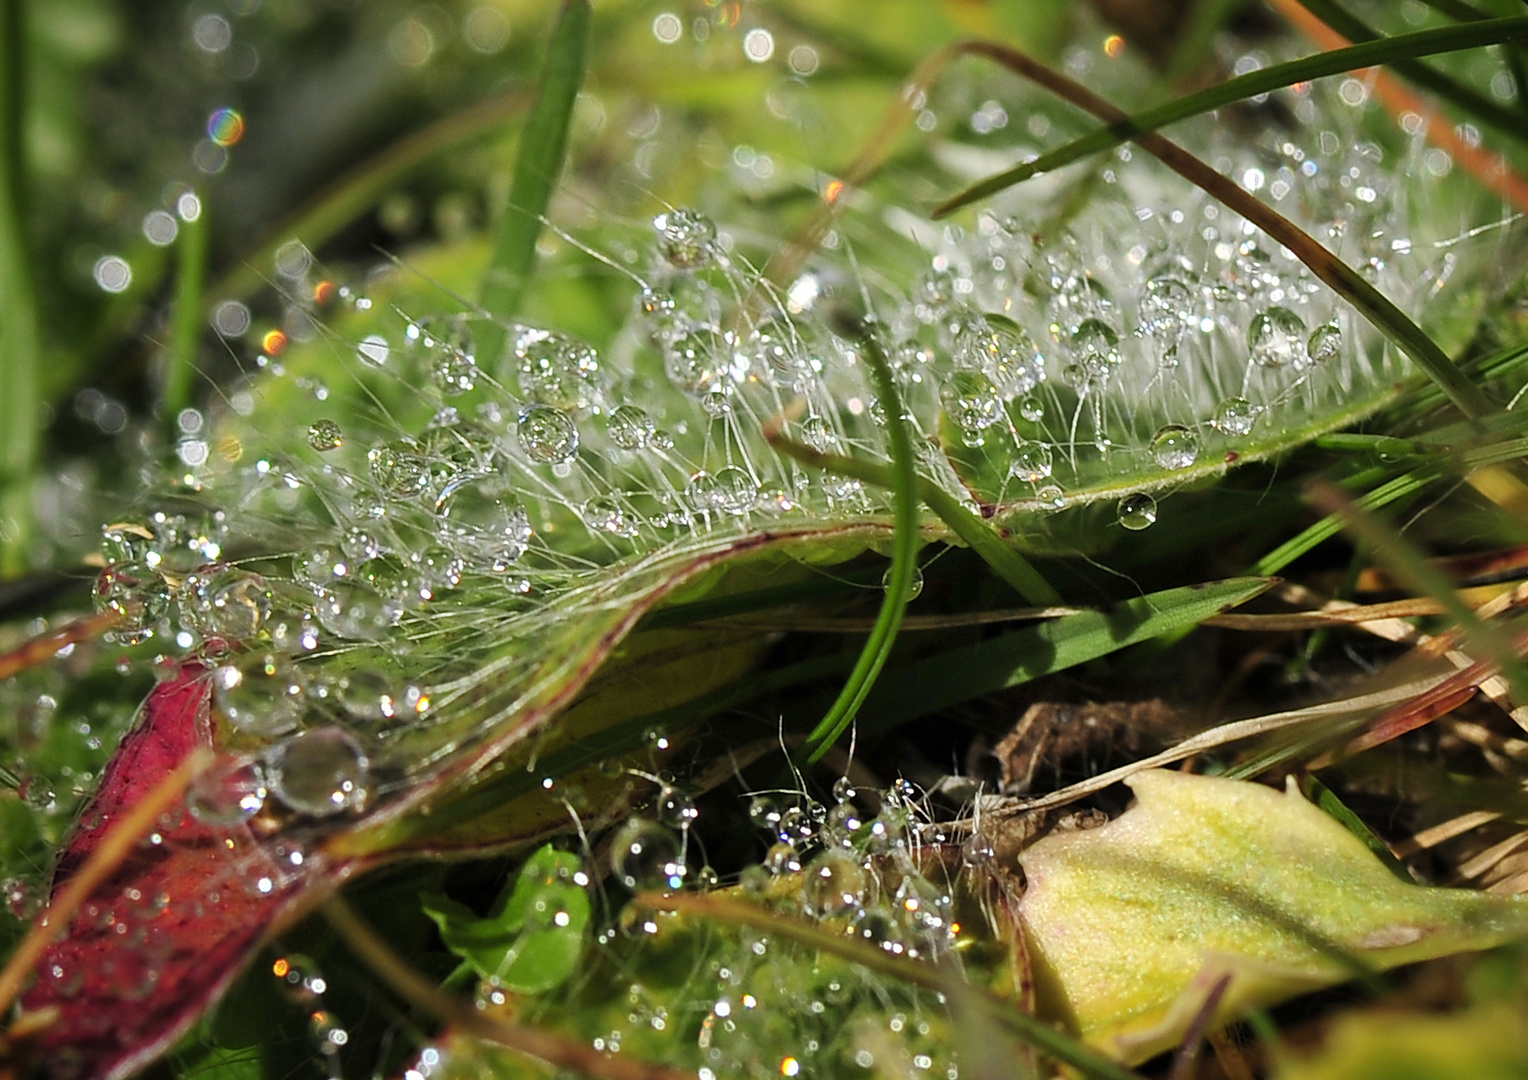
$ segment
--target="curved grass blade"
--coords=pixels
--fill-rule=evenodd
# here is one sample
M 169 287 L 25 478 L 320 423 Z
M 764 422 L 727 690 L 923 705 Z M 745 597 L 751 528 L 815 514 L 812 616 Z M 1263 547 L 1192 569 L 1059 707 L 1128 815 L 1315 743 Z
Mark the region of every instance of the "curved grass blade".
M 1528 17 L 1511 17 L 1370 40 L 1355 45 L 1264 68 L 1106 125 L 1027 162 L 983 180 L 940 206 L 936 216 L 1086 157 L 1106 151 L 1140 135 L 1248 98 L 1302 82 L 1412 57 L 1427 56 L 1528 39 Z M 1521 129 L 1511 132 L 1521 138 Z
M 1417 85 L 1426 88 L 1457 107 L 1476 120 L 1520 141 L 1526 139 L 1521 115 L 1495 102 L 1444 74 L 1412 59 L 1399 59 L 1392 64 L 1396 72 Z M 1295 0 L 1307 11 L 1352 42 L 1361 43 L 1383 40 L 1380 35 L 1361 20 L 1330 0 Z M 1443 28 L 1424 33 L 1444 33 Z M 1468 25 L 1480 26 L 1485 24 L 1477 22 Z
M 1157 133 L 1147 131 L 1134 140 L 1179 175 L 1254 224 L 1291 251 L 1317 277 L 1345 299 L 1431 377 L 1460 411 L 1474 420 L 1496 411 L 1496 406 L 1410 318 L 1363 277 L 1313 237 L 1186 150 Z M 1013 48 L 995 42 L 975 41 L 967 43 L 967 51 L 987 57 L 1101 118 L 1115 123 L 1129 118 L 1122 111 L 1081 84 Z M 937 208 L 933 216 L 941 218 L 968 201 L 959 196 Z
M 890 448 L 894 515 L 894 528 L 891 561 L 886 580 L 885 595 L 879 615 L 859 659 L 835 702 L 809 735 L 798 757 L 809 765 L 826 753 L 853 721 L 888 659 L 910 597 L 919 538 L 919 487 L 915 457 L 899 389 L 879 345 L 866 333 L 861 333 L 861 347 L 881 399 L 885 403 Z
M 1268 590 L 1277 578 L 1240 578 L 1166 590 L 1142 596 L 1107 609 L 1068 616 L 924 659 L 885 677 L 867 704 L 869 730 L 880 730 L 978 696 L 1035 679 L 1108 654 L 1134 644 L 1193 625 L 1242 604 Z
M 549 44 L 538 97 L 521 137 L 508 204 L 498 224 L 490 266 L 484 277 L 480 300 L 489 313 L 507 319 L 515 314 L 534 267 L 537 239 L 565 158 L 573 108 L 583 80 L 593 12 L 587 0 L 566 0 Z

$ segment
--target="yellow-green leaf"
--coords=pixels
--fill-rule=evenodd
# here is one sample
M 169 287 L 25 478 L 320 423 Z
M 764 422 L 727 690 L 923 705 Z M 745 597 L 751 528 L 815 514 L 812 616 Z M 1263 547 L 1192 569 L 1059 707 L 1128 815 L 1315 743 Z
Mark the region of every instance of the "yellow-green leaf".
M 1293 789 L 1283 792 L 1259 784 L 1149 770 L 1130 778 L 1138 802 L 1120 818 L 1096 830 L 1051 836 L 1033 845 L 1020 859 L 1029 883 L 1021 912 L 1035 968 L 1037 998 L 1042 1011 L 1072 1027 L 1084 1040 L 1127 1062 L 1139 1062 L 1179 1042 L 1217 984 L 1226 981 L 1215 1019 L 1228 1021 L 1246 1009 L 1413 961 L 1492 946 L 1528 930 L 1528 904 L 1466 890 L 1413 886 L 1399 880 L 1352 834 Z

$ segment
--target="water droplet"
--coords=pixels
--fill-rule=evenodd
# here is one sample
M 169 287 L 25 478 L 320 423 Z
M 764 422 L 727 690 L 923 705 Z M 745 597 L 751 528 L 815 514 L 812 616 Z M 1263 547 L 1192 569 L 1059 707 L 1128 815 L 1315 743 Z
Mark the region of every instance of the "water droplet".
M 1299 366 L 1304 362 L 1306 329 L 1305 324 L 1297 314 L 1284 307 L 1272 306 L 1253 316 L 1249 324 L 1247 339 L 1251 358 L 1265 368 L 1276 369 L 1288 366 Z
M 128 644 L 137 644 L 152 637 L 154 624 L 169 610 L 170 590 L 161 575 L 150 566 L 143 563 L 126 563 L 107 566 L 97 577 L 93 598 L 94 608 L 98 613 L 116 615 L 121 623 L 112 633 Z
M 618 829 L 612 842 L 612 866 L 620 882 L 632 891 L 677 889 L 683 885 L 686 872 L 682 841 L 674 831 L 648 819 L 631 817 Z
M 1119 333 L 1107 322 L 1098 318 L 1088 318 L 1081 321 L 1072 333 L 1069 344 L 1077 361 L 1094 380 L 1107 380 L 1122 360 L 1118 347 Z
M 721 387 L 716 387 L 704 393 L 701 398 L 700 403 L 704 412 L 713 419 L 720 419 L 732 413 L 732 406 L 728 390 Z
M 259 764 L 250 758 L 239 756 L 221 756 L 193 779 L 187 790 L 185 798 L 187 809 L 200 822 L 211 827 L 228 828 L 242 824 L 260 811 L 267 797 L 267 789 Z
M 672 266 L 682 269 L 692 269 L 703 265 L 712 258 L 716 237 L 715 224 L 704 215 L 690 209 L 674 209 L 658 215 L 653 221 L 659 254 Z
M 920 596 L 925 584 L 923 572 L 920 567 L 914 566 L 906 597 L 909 602 Z M 889 567 L 882 577 L 882 589 L 890 589 L 891 581 L 891 571 Z
M 242 732 L 262 736 L 282 734 L 299 725 L 307 710 L 306 680 L 297 667 L 272 655 L 249 659 L 238 665 L 229 664 L 218 667 L 212 674 L 213 699 L 222 716 Z
M 342 447 L 344 441 L 343 432 L 339 424 L 329 419 L 319 419 L 308 428 L 307 440 L 310 447 L 319 452 L 329 452 Z
M 1187 329 L 1198 321 L 1198 292 L 1190 283 L 1178 274 L 1170 271 L 1155 275 L 1147 281 L 1139 306 L 1140 326 L 1142 332 L 1151 337 L 1164 349 L 1175 349 Z
M 1037 483 L 1051 476 L 1053 466 L 1053 451 L 1048 444 L 1036 441 L 1024 441 L 1019 444 L 1010 465 L 1010 474 L 1023 481 L 1030 483 Z
M 1030 395 L 1021 399 L 1019 403 L 1019 411 L 1022 418 L 1027 422 L 1037 423 L 1043 420 L 1045 413 L 1045 407 L 1039 396 Z
M 586 524 L 594 530 L 628 538 L 636 536 L 638 531 L 634 522 L 628 517 L 620 504 L 615 498 L 607 496 L 598 496 L 585 502 L 582 509 L 582 515 Z
M 830 453 L 838 443 L 837 435 L 827 420 L 819 416 L 810 416 L 801 424 L 801 436 L 804 443 L 821 453 Z
M 1245 398 L 1233 397 L 1222 401 L 1217 407 L 1211 423 L 1216 430 L 1229 436 L 1242 437 L 1250 433 L 1260 411 Z
M 1119 524 L 1130 531 L 1139 531 L 1147 528 L 1157 520 L 1157 502 L 1151 495 L 1144 493 L 1135 493 L 1121 499 L 1118 504 L 1117 513 Z
M 314 816 L 328 816 L 363 806 L 367 796 L 368 758 L 354 738 L 339 727 L 330 726 L 312 729 L 292 737 L 274 747 L 267 755 L 268 780 L 271 791 L 293 810 Z
M 516 345 L 515 354 L 518 363 L 519 383 L 522 394 L 531 402 L 582 415 L 603 397 L 599 380 L 600 368 L 597 350 L 585 343 L 564 335 L 534 329 L 522 335 Z
M 1334 358 L 1340 354 L 1342 345 L 1342 332 L 1337 323 L 1332 321 L 1317 326 L 1311 333 L 1306 345 L 1308 358 L 1314 363 L 1322 363 Z
M 664 358 L 665 370 L 671 382 L 679 389 L 690 394 L 699 394 L 707 390 L 715 380 L 715 372 L 713 364 L 713 343 L 709 333 L 691 333 L 674 340 L 664 348 Z
M 1010 319 L 996 314 L 986 316 L 967 333 L 959 347 L 959 360 L 963 365 L 986 373 L 1001 396 L 1006 398 L 1030 393 L 1044 377 L 1044 358 L 1026 332 Z
M 692 800 L 683 792 L 673 787 L 665 787 L 660 793 L 657 806 L 659 820 L 670 828 L 685 829 L 689 828 L 699 816 L 699 811 Z
M 637 450 L 648 444 L 653 435 L 655 428 L 654 422 L 645 411 L 635 405 L 622 405 L 615 408 L 610 414 L 607 421 L 607 430 L 611 440 L 618 447 L 629 450 Z
M 1164 426 L 1157 431 L 1151 440 L 1151 451 L 1154 459 L 1161 468 L 1173 470 L 1183 469 L 1195 464 L 1199 451 L 1198 436 L 1190 429 L 1182 425 L 1172 424 Z
M 384 494 L 401 499 L 419 495 L 427 489 L 430 479 L 429 463 L 416 444 L 407 440 L 395 440 L 372 448 L 367 454 L 372 477 Z
M 968 445 L 981 446 L 983 439 L 982 431 L 1003 419 L 1003 409 L 995 386 L 984 372 L 966 369 L 955 370 L 940 390 L 941 402 L 950 419 L 960 428 Z
M 474 389 L 479 376 L 474 356 L 468 351 L 448 341 L 439 343 L 429 361 L 430 379 L 442 395 L 450 397 L 458 396 Z
M 577 453 L 579 445 L 578 431 L 571 417 L 557 409 L 543 404 L 524 409 L 519 415 L 517 431 L 520 445 L 533 461 L 545 464 L 556 464 L 571 461 Z
M 727 466 L 717 471 L 714 475 L 703 470 L 694 474 L 686 487 L 686 500 L 692 508 L 699 512 L 741 514 L 751 509 L 757 498 L 757 486 L 749 474 L 738 466 Z
M 499 476 L 467 476 L 448 484 L 443 490 L 436 508 L 439 519 L 436 532 L 441 541 L 467 565 L 485 571 L 502 572 L 524 555 L 533 534 L 528 512 L 517 497 Z
M 853 913 L 863 904 L 870 877 L 855 855 L 839 850 L 829 850 L 819 855 L 806 869 L 801 894 L 804 909 L 811 915 L 821 918 L 831 918 Z
M 349 559 L 337 546 L 324 544 L 294 557 L 293 572 L 298 579 L 321 588 L 326 586 L 333 580 L 347 576 L 349 572 Z
M 271 614 L 273 594 L 263 578 L 230 566 L 214 564 L 200 569 L 183 581 L 181 589 L 183 615 L 188 623 L 204 636 L 225 638 L 235 643 L 248 642 L 259 632 Z
M 378 641 L 403 615 L 403 606 L 396 598 L 385 597 L 369 585 L 353 580 L 338 580 L 323 589 L 315 600 L 314 611 L 319 623 L 328 631 L 342 638 L 364 641 Z

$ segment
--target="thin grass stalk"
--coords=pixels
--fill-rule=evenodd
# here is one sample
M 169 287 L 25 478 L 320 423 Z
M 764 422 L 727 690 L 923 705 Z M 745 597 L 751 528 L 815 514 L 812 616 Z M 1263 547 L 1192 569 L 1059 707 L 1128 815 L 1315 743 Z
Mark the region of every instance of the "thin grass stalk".
M 27 0 L 0 0 L 0 578 L 19 576 L 28 566 L 33 527 L 32 480 L 40 455 L 42 405 L 39 386 L 41 355 L 40 328 L 27 232 L 27 164 L 25 150 Z
M 170 335 L 164 355 L 164 370 L 161 406 L 172 443 L 178 435 L 177 419 L 181 411 L 191 406 L 199 373 L 198 356 L 202 333 L 204 288 L 207 271 L 210 232 L 206 200 L 198 200 L 198 210 L 193 217 L 183 216 L 178 235 L 176 290 Z

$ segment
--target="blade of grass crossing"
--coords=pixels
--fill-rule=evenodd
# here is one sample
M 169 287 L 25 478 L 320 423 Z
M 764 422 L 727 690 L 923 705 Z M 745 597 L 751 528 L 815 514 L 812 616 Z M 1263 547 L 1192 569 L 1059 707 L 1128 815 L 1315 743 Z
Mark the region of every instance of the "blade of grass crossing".
M 1407 58 L 1460 51 L 1508 41 L 1528 39 L 1528 17 L 1513 17 L 1384 38 L 1264 68 L 1106 125 L 1027 162 L 982 181 L 942 205 L 936 213 L 945 213 L 1028 179 L 1104 151 L 1164 126 L 1297 83 Z
M 880 730 L 972 698 L 1026 682 L 1101 657 L 1134 644 L 1193 625 L 1254 598 L 1272 586 L 1277 579 L 1260 577 L 1233 579 L 1155 592 L 1105 609 L 1068 616 L 930 657 L 885 676 L 868 703 L 866 728 Z
M 1524 140 L 1525 132 L 1520 114 L 1493 101 L 1476 91 L 1413 59 L 1397 59 L 1392 65 L 1396 72 L 1413 83 L 1428 90 L 1460 109 L 1472 118 L 1520 141 Z M 1361 20 L 1331 0 L 1295 0 L 1304 8 L 1350 41 L 1360 43 L 1382 40 L 1379 34 Z M 1423 33 L 1442 33 L 1456 28 L 1439 28 Z M 1481 27 L 1485 22 L 1468 23 L 1465 27 Z
M 491 262 L 482 282 L 480 300 L 484 310 L 504 320 L 515 316 L 535 265 L 536 247 L 545 216 L 563 168 L 574 105 L 584 78 L 592 16 L 589 0 L 566 0 L 551 38 L 537 99 L 521 135 L 508 203 L 497 225 Z M 484 359 L 493 363 L 501 341 L 485 342 Z
M 1450 580 L 1431 564 L 1396 531 L 1365 511 L 1333 484 L 1318 482 L 1311 487 L 1312 500 L 1324 510 L 1340 518 L 1345 528 L 1370 549 L 1374 556 L 1402 580 L 1437 600 L 1473 645 L 1498 665 L 1518 702 L 1528 701 L 1528 671 L 1519 660 L 1511 639 L 1500 627 L 1483 621 L 1460 595 Z
M 24 0 L 0 0 L 0 578 L 16 576 L 26 569 L 32 530 L 32 475 L 37 462 L 41 434 L 39 388 L 41 346 L 36 297 L 26 233 L 26 165 L 24 132 L 26 69 L 26 5 Z
M 913 447 L 907 423 L 904 418 L 900 392 L 880 348 L 868 334 L 861 335 L 862 349 L 881 400 L 885 403 L 890 450 L 895 525 L 891 558 L 881 610 L 859 659 L 834 703 L 812 731 L 798 756 L 807 764 L 814 763 L 828 751 L 853 721 L 886 662 L 910 598 L 919 537 L 919 486 Z

